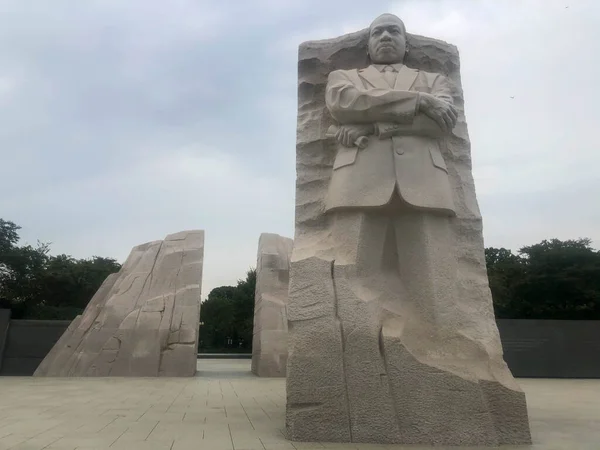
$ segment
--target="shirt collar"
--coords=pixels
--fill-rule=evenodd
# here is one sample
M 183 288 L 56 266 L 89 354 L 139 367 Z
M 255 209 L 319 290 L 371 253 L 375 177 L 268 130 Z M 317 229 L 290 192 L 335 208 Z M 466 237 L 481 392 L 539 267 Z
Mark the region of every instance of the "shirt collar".
M 373 65 L 379 72 L 383 72 L 384 68 L 388 66 L 391 66 L 398 73 L 403 66 L 403 64 L 401 63 L 398 63 L 394 64 L 373 64 Z

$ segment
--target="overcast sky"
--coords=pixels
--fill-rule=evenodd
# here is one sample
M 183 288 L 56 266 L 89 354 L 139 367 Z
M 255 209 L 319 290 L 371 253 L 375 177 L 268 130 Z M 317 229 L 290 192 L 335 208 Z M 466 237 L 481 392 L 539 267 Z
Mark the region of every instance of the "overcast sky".
M 33 243 L 38 239 L 52 243 L 52 253 L 67 253 L 76 257 L 109 256 L 123 261 L 133 246 L 185 229 L 206 229 L 203 295 L 219 285 L 236 283 L 256 261 L 257 240 L 262 231 L 293 237 L 294 203 L 297 45 L 304 40 L 328 38 L 366 27 L 379 13 L 394 12 L 405 20 L 408 31 L 445 40 L 459 46 L 477 192 L 483 216 L 486 246 L 517 248 L 548 238 L 592 237 L 595 247 L 600 249 L 600 47 L 600 2 L 596 0 L 424 0 L 354 2 L 347 0 L 31 0 L 0 0 L 0 217 L 20 224 L 23 241 Z

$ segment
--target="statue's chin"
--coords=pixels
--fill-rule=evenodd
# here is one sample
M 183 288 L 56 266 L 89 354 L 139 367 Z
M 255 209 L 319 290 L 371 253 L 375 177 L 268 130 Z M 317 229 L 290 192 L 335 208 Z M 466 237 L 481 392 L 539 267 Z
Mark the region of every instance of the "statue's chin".
M 395 64 L 402 63 L 402 58 L 396 57 L 394 58 L 383 58 L 375 60 L 372 59 L 372 63 L 379 64 L 384 65 L 382 64 L 390 65 Z
M 376 64 L 393 64 L 402 63 L 403 57 L 393 50 L 389 52 L 380 52 L 376 57 L 371 60 Z

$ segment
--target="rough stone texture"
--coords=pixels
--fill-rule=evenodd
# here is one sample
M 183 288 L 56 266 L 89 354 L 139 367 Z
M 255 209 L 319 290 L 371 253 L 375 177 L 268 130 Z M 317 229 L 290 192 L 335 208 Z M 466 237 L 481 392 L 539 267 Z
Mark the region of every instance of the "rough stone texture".
M 269 233 L 263 233 L 260 237 L 258 247 L 254 319 L 252 365 L 252 372 L 256 375 L 263 377 L 282 377 L 286 376 L 287 352 L 287 316 L 286 311 L 289 281 L 289 266 L 293 243 L 292 239 Z
M 421 311 L 422 304 L 408 305 L 401 301 L 403 286 L 384 274 L 376 274 L 369 280 L 361 279 L 356 267 L 335 262 L 336 243 L 332 216 L 325 213 L 325 202 L 335 155 L 335 144 L 326 138 L 326 131 L 334 122 L 325 106 L 325 89 L 328 75 L 332 70 L 365 68 L 367 30 L 330 40 L 307 42 L 299 47 L 296 218 L 294 248 L 291 262 L 288 314 L 289 333 L 286 426 L 288 438 L 297 441 L 318 441 L 395 443 L 433 445 L 481 445 L 522 444 L 531 442 L 525 396 L 505 364 L 492 306 L 485 265 L 482 226 L 471 169 L 470 145 L 465 118 L 457 48 L 444 42 L 413 35 L 408 36 L 410 51 L 405 62 L 410 67 L 446 75 L 452 83 L 452 97 L 461 114 L 452 135 L 442 141 L 441 149 L 447 165 L 457 216 L 449 220 L 450 248 L 441 249 L 453 258 L 452 284 L 455 294 L 444 303 L 424 306 L 436 309 L 434 321 Z M 415 268 L 417 280 L 424 275 Z
M 204 247 L 204 232 L 199 230 L 181 232 L 167 236 L 164 241 L 154 241 L 135 247 L 119 272 L 108 277 L 94 296 L 81 316 L 76 318 L 35 372 L 35 376 L 194 376 L 196 369 L 202 271 Z

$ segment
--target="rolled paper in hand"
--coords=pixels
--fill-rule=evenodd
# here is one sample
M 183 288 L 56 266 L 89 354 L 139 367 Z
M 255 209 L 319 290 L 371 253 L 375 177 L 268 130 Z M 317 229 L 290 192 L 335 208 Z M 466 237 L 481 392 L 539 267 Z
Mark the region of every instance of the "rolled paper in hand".
M 363 149 L 367 147 L 368 143 L 368 137 L 366 136 L 361 136 L 355 140 L 354 145 L 360 149 Z M 331 125 L 328 129 L 326 135 L 328 137 L 335 137 L 336 133 L 338 132 L 339 128 L 337 125 Z

